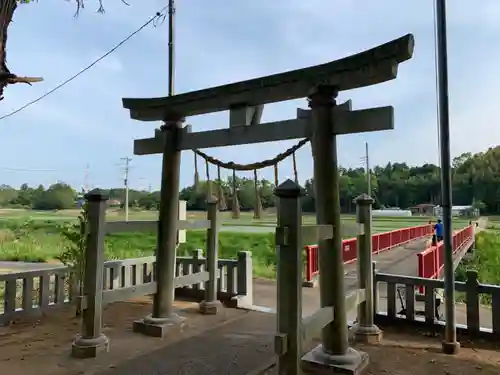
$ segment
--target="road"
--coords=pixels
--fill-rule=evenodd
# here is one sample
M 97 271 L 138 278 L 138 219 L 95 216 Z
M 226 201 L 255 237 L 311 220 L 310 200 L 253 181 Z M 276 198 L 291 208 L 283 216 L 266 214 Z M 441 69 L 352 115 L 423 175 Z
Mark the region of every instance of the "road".
M 263 226 L 265 225 L 260 226 L 254 225 L 249 226 L 231 225 L 222 225 L 220 228 L 221 231 L 228 232 L 252 233 L 272 233 L 275 231 L 276 227 L 275 225 Z
M 405 246 L 386 251 L 374 256 L 378 272 L 392 274 L 414 276 L 418 276 L 417 259 L 416 254 L 425 249 L 426 245 L 426 240 L 418 240 L 410 243 Z M 270 280 L 254 279 L 254 303 L 255 305 L 264 307 L 263 311 L 276 311 L 277 292 L 276 283 Z M 302 315 L 305 317 L 311 315 L 319 308 L 320 304 L 319 288 L 302 288 Z M 346 293 L 357 288 L 357 276 L 356 263 L 345 266 L 345 285 Z M 488 328 L 492 328 L 492 318 L 491 309 L 484 306 L 480 308 L 480 323 L 482 327 Z M 387 311 L 387 289 L 385 283 L 379 283 L 378 288 L 379 298 L 378 305 L 380 311 Z M 465 305 L 461 303 L 456 303 L 456 319 L 457 323 L 466 325 L 466 309 Z M 356 310 L 348 311 L 348 320 L 353 321 L 356 317 Z M 423 310 L 423 303 L 417 302 L 415 306 L 417 310 Z M 397 300 L 397 310 L 401 309 L 399 300 Z M 441 313 L 444 317 L 444 303 L 441 309 Z
M 62 265 L 60 266 L 54 264 L 40 263 L 23 262 L 5 261 L 0 261 L 0 274 L 15 272 L 22 272 L 40 270 L 49 269 L 59 267 L 63 267 Z
M 421 239 L 410 243 L 404 246 L 385 251 L 377 255 L 373 258 L 377 265 L 378 272 L 417 276 L 417 253 L 422 251 L 426 246 L 426 239 Z M 277 293 L 276 284 L 274 281 L 259 279 L 254 279 L 254 304 L 265 307 L 272 310 L 276 310 Z M 302 288 L 303 308 L 303 316 L 308 316 L 314 313 L 320 305 L 319 288 Z M 345 276 L 345 287 L 347 292 L 356 289 L 357 279 L 356 263 L 344 266 Z M 380 288 L 380 297 L 386 299 L 385 288 Z M 354 319 L 356 315 L 355 310 L 350 313 L 350 318 Z

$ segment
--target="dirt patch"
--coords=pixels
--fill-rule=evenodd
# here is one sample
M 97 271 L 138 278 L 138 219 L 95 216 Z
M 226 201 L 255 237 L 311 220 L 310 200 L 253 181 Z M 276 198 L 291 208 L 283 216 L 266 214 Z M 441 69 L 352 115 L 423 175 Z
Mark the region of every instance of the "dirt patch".
M 177 330 L 172 331 L 172 335 L 162 339 L 150 338 L 132 332 L 132 324 L 134 320 L 141 318 L 151 313 L 152 305 L 148 297 L 126 302 L 121 302 L 110 305 L 105 309 L 103 319 L 104 332 L 110 339 L 110 351 L 95 359 L 79 360 L 70 357 L 71 344 L 76 334 L 80 331 L 81 321 L 74 316 L 74 309 L 70 307 L 55 310 L 35 321 L 18 321 L 7 327 L 0 327 L 0 373 L 14 375 L 90 375 L 102 370 L 115 367 L 121 362 L 164 346 L 172 344 L 183 339 L 200 333 L 217 325 L 226 323 L 246 313 L 244 311 L 233 309 L 227 309 L 217 316 L 204 316 L 198 313 L 198 303 L 177 301 L 176 304 L 179 314 L 187 318 L 182 331 Z
M 491 375 L 500 373 L 500 354 L 498 346 L 481 342 L 464 342 L 459 353 L 453 356 L 442 354 L 441 349 L 442 338 L 438 337 L 427 337 L 419 333 L 411 334 L 385 330 L 384 339 L 380 345 L 374 346 L 360 345 L 359 349 L 369 353 L 371 362 L 367 374 L 372 375 L 388 374 L 395 375 L 436 375 L 440 374 L 453 375 Z
M 500 346 L 483 342 L 461 342 L 462 347 L 459 353 L 453 356 L 441 354 L 441 337 L 428 337 L 421 333 L 413 333 L 397 332 L 390 329 L 385 329 L 382 343 L 378 345 L 356 345 L 357 349 L 367 352 L 370 357 L 370 363 L 366 375 L 479 375 L 496 375 L 500 373 Z M 275 365 L 273 368 L 263 373 L 269 375 L 279 374 Z

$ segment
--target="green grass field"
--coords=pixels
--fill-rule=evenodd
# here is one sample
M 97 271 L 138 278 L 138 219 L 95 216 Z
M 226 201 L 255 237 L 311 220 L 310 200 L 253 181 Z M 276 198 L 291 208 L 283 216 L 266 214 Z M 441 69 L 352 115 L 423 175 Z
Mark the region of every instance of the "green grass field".
M 0 214 L 0 260 L 43 262 L 54 260 L 63 251 L 67 244 L 57 231 L 57 225 L 65 221 L 76 220 L 79 211 L 75 210 L 60 211 L 47 213 L 22 210 L 9 210 L 1 209 Z M 267 214 L 260 220 L 253 220 L 253 213 L 242 213 L 240 220 L 233 220 L 230 213 L 221 213 L 223 225 L 219 238 L 220 258 L 234 258 L 238 251 L 251 251 L 254 259 L 255 275 L 263 277 L 272 277 L 274 273 L 275 257 L 274 230 L 276 219 L 274 214 Z M 125 259 L 153 255 L 157 237 L 152 233 L 119 233 L 106 236 L 106 259 Z M 373 225 L 374 232 L 384 232 L 400 228 L 425 224 L 429 222 L 429 217 L 375 217 Z M 187 242 L 179 247 L 179 256 L 190 255 L 192 250 L 205 248 L 205 231 L 187 231 Z M 130 211 L 129 220 L 154 220 L 157 216 L 157 212 L 148 212 Z M 107 220 L 123 220 L 123 212 L 114 210 L 107 213 Z M 206 214 L 202 212 L 188 212 L 188 219 L 192 220 L 204 218 Z M 303 222 L 312 225 L 316 219 L 311 215 L 304 215 Z M 355 217 L 351 215 L 343 215 L 343 222 L 354 224 Z M 455 228 L 464 227 L 469 221 L 461 220 L 454 223 Z

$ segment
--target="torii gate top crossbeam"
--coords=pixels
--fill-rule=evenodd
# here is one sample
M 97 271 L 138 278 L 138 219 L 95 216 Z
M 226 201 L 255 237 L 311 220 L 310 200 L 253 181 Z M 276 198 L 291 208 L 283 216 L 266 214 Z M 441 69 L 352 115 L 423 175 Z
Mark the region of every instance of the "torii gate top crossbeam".
M 155 121 L 164 120 L 167 113 L 175 113 L 184 116 L 190 116 L 227 110 L 236 105 L 254 106 L 306 97 L 313 86 L 321 83 L 334 85 L 341 91 L 377 84 L 396 78 L 398 64 L 412 58 L 414 46 L 414 38 L 411 33 L 402 37 L 363 52 L 342 59 L 319 65 L 225 85 L 161 98 L 142 98 L 138 99 L 126 98 L 122 99 L 124 108 L 129 109 L 132 119 L 144 121 Z

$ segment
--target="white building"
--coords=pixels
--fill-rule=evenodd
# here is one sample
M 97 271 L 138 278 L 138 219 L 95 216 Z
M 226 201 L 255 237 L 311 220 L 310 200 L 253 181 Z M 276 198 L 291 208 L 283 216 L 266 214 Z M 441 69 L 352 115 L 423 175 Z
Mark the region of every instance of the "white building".
M 455 205 L 457 206 L 452 206 L 452 216 L 478 217 L 479 215 L 479 210 L 474 208 L 470 205 L 465 205 L 463 206 L 459 205 Z M 434 209 L 434 215 L 438 217 L 442 217 L 442 207 L 437 205 Z
M 372 210 L 372 216 L 375 217 L 407 217 L 412 216 L 412 214 L 410 210 L 393 209 L 382 209 L 380 210 Z

